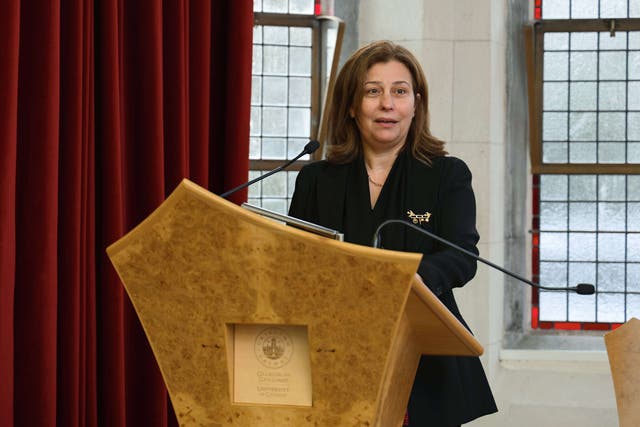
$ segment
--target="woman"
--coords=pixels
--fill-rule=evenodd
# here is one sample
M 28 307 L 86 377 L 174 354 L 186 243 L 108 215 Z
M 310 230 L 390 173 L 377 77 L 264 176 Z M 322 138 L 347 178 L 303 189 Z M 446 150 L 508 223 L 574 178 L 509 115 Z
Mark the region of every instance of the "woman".
M 386 219 L 403 219 L 414 223 L 477 254 L 476 244 L 479 238 L 475 226 L 475 200 L 471 184 L 471 173 L 463 161 L 452 157 L 445 157 L 444 142 L 431 135 L 428 123 L 428 94 L 425 76 L 416 58 L 406 48 L 382 40 L 361 48 L 347 61 L 338 75 L 331 104 L 328 108 L 327 159 L 308 165 L 299 172 L 290 209 L 290 215 L 341 231 L 348 242 L 370 245 L 377 226 Z M 422 356 L 408 406 L 409 426 L 455 426 L 497 411 L 496 406 L 478 357 Z M 381 240 L 387 249 L 424 253 L 417 273 L 424 282 L 465 326 L 452 292 L 452 288 L 464 286 L 476 273 L 476 261 L 401 225 L 389 225 L 382 231 Z

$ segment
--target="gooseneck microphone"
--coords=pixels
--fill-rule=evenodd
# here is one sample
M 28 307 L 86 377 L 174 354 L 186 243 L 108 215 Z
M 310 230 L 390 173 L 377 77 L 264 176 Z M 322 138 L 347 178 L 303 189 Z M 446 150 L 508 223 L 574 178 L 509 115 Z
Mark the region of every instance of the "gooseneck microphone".
M 407 221 L 396 219 L 391 219 L 383 222 L 378 226 L 374 234 L 372 247 L 377 248 L 381 247 L 380 231 L 387 225 L 396 223 L 402 224 L 415 230 L 466 255 L 518 280 L 536 288 L 549 291 L 572 291 L 582 295 L 591 295 L 595 293 L 594 285 L 581 283 L 574 287 L 549 287 L 540 285 L 533 282 L 491 262 L 453 243 Z
M 288 167 L 289 166 L 301 157 L 308 154 L 312 154 L 314 152 L 318 149 L 320 145 L 317 140 L 310 140 L 305 146 L 301 152 L 294 158 L 290 160 L 284 164 L 272 170 L 267 173 L 247 182 L 228 191 L 220 195 L 220 197 L 225 198 L 234 193 L 238 191 L 270 176 Z

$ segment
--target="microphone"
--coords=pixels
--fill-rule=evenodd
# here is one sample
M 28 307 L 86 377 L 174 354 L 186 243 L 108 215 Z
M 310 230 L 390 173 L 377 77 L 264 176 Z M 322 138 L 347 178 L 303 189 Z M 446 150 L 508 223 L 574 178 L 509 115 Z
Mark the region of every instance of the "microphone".
M 305 146 L 301 152 L 294 158 L 290 160 L 286 163 L 272 170 L 265 174 L 247 182 L 228 191 L 220 195 L 220 197 L 225 198 L 234 193 L 242 189 L 251 185 L 256 182 L 264 179 L 284 169 L 289 166 L 301 157 L 307 154 L 311 154 L 317 150 L 321 144 L 316 140 L 310 140 Z
M 483 263 L 535 288 L 551 291 L 572 291 L 582 295 L 591 295 L 595 293 L 595 287 L 591 284 L 581 283 L 574 287 L 549 287 L 540 285 L 533 282 L 491 262 L 453 243 L 407 221 L 396 219 L 391 219 L 383 222 L 378 226 L 374 234 L 372 246 L 377 249 L 381 247 L 380 231 L 387 225 L 395 223 L 402 224 L 411 228 L 431 238 Z

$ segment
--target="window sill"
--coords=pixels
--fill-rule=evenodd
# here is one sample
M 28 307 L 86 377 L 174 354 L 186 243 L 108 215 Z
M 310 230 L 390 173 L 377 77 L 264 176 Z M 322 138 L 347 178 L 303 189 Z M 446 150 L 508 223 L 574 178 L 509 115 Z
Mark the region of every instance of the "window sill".
M 609 374 L 610 370 L 608 358 L 606 351 L 598 350 L 545 350 L 523 349 L 502 349 L 500 352 L 500 363 L 503 368 L 511 370 L 532 370 L 566 372 L 586 372 L 596 374 Z

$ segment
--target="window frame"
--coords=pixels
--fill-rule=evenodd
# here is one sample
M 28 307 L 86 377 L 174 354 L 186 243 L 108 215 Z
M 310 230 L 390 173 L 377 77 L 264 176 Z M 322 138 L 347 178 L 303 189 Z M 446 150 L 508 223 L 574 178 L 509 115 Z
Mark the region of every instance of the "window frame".
M 529 151 L 532 180 L 531 184 L 532 196 L 532 245 L 530 253 L 533 281 L 539 283 L 539 248 L 535 238 L 540 234 L 539 213 L 540 198 L 539 187 L 540 175 L 552 175 L 556 174 L 567 175 L 640 175 L 640 164 L 636 163 L 544 163 L 542 155 L 543 145 L 542 141 L 544 65 L 544 37 L 546 33 L 559 32 L 563 33 L 592 32 L 640 31 L 640 18 L 609 18 L 605 19 L 558 19 L 538 20 L 525 28 L 525 39 L 527 54 L 529 105 Z M 539 321 L 539 290 L 532 289 L 530 305 L 531 331 L 558 331 L 601 332 L 615 329 L 623 323 L 611 322 L 568 321 Z M 536 8 L 537 17 L 540 13 Z M 537 2 L 535 8 L 540 6 Z

